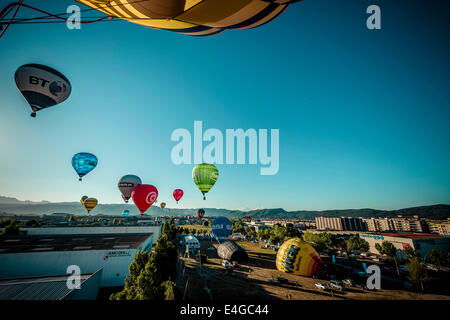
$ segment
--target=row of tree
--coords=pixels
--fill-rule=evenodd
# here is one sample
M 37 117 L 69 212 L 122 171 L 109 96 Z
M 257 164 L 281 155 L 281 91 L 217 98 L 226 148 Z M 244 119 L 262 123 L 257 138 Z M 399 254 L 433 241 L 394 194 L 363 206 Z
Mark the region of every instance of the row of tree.
M 122 291 L 115 293 L 110 296 L 110 300 L 175 300 L 176 293 L 175 289 L 176 285 L 174 281 L 177 275 L 177 263 L 178 259 L 177 255 L 176 240 L 177 229 L 172 218 L 170 221 L 163 224 L 162 232 L 151 252 L 139 251 L 135 256 L 129 267 L 129 273 L 126 278 L 124 288 Z

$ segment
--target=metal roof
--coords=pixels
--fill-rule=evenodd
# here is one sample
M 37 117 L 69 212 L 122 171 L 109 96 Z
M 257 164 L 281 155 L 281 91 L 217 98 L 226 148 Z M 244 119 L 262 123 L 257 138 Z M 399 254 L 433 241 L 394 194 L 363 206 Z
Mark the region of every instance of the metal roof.
M 145 242 L 152 234 L 95 234 L 63 235 L 36 235 L 14 236 L 6 236 L 0 237 L 0 254 L 14 253 L 35 252 L 68 251 L 91 250 L 107 250 L 120 248 L 123 249 L 133 249 L 137 248 Z
M 69 289 L 67 286 L 67 279 L 72 275 L 60 275 L 56 276 L 34 277 L 29 277 L 9 279 L 0 279 L 0 300 L 62 300 L 75 289 Z M 81 286 L 82 287 L 84 282 L 96 273 L 80 274 Z

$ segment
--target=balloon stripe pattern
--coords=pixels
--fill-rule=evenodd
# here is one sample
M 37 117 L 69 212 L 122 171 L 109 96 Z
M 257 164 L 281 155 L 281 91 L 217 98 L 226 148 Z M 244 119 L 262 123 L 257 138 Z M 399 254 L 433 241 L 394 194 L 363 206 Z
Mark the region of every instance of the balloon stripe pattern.
M 224 1 L 212 0 L 123 0 L 119 1 L 101 0 L 76 0 L 79 2 L 113 17 L 122 19 L 151 28 L 162 29 L 193 36 L 206 36 L 218 34 L 228 29 L 248 29 L 260 26 L 278 17 L 290 4 L 302 0 L 228 0 Z
M 79 153 L 73 156 L 72 161 L 72 165 L 75 170 L 79 176 L 81 182 L 83 176 L 84 176 L 91 171 L 97 166 L 98 160 L 96 156 L 92 154 L 82 152 L 84 153 Z
M 283 243 L 281 247 L 279 248 L 276 259 L 276 266 L 278 270 L 288 273 L 292 273 L 298 275 L 312 277 L 313 275 L 317 275 L 320 270 L 324 265 L 324 264 L 317 252 L 312 246 L 303 241 L 298 238 L 292 238 Z
M 86 198 L 88 199 L 84 200 L 84 206 L 88 212 L 88 213 L 97 206 L 98 202 L 99 201 L 95 198 Z
M 218 178 L 219 173 L 217 168 L 211 164 L 203 163 L 198 165 L 193 169 L 192 173 L 192 177 L 195 183 L 199 189 L 204 195 L 213 187 L 216 182 Z

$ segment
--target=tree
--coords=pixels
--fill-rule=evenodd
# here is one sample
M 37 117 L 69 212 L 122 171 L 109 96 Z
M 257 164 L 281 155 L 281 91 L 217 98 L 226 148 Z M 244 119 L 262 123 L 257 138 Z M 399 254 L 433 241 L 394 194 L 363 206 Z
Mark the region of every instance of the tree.
M 449 266 L 450 264 L 450 253 L 446 253 L 443 251 L 439 251 L 433 248 L 433 249 L 430 250 L 428 254 L 428 259 L 430 262 L 431 263 L 440 267 L 441 266 Z
M 164 282 L 163 282 L 162 286 L 164 287 L 164 300 L 175 300 L 175 290 L 176 284 L 172 281 L 168 280 Z
M 398 267 L 396 256 L 397 249 L 395 247 L 392 243 L 387 241 L 383 241 L 381 245 L 381 253 L 389 257 L 393 258 L 395 263 L 398 276 L 400 277 L 400 273 Z
M 426 268 L 424 264 L 420 261 L 419 257 L 415 256 L 407 263 L 408 273 L 409 271 L 408 278 L 413 284 L 419 285 L 420 283 L 421 291 L 425 291 L 424 290 L 423 282 L 427 280 Z
M 20 228 L 18 222 L 14 220 L 10 220 L 10 222 L 8 225 L 4 226 L 4 228 L 0 235 L 19 235 L 20 233 Z
M 25 222 L 25 226 L 30 227 L 35 227 L 39 225 L 38 221 L 34 219 L 30 219 L 32 220 L 29 220 Z
M 69 222 L 76 222 L 77 220 L 75 216 L 73 215 L 71 215 L 69 219 Z
M 408 246 L 406 248 L 405 246 L 404 252 L 408 260 L 411 260 L 416 257 L 420 258 L 420 254 L 415 250 L 412 247 Z
M 210 227 L 211 221 L 210 220 L 206 220 L 203 222 L 203 226 L 208 227 Z
M 156 244 L 151 253 L 140 251 L 136 254 L 132 262 L 129 267 L 129 274 L 126 276 L 124 289 L 120 292 L 111 295 L 110 300 L 155 300 L 172 299 L 176 297 L 174 292 L 175 284 L 170 280 L 176 278 L 177 272 L 176 268 L 178 259 L 175 245 L 177 229 L 172 220 L 163 224 L 161 234 Z

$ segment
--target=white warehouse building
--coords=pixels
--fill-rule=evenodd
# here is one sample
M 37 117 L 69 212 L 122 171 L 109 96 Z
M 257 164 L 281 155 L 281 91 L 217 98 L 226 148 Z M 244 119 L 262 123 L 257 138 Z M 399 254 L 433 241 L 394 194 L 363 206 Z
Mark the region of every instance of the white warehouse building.
M 138 250 L 150 251 L 152 247 L 156 242 L 161 232 L 161 226 L 153 226 L 131 227 L 88 227 L 36 228 L 22 229 L 27 231 L 27 235 L 15 236 L 5 236 L 0 238 L 0 278 L 58 275 L 66 274 L 68 266 L 77 265 L 82 273 L 93 273 L 102 268 L 100 287 L 123 286 L 125 277 L 128 273 L 128 267 Z

